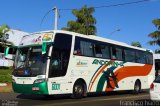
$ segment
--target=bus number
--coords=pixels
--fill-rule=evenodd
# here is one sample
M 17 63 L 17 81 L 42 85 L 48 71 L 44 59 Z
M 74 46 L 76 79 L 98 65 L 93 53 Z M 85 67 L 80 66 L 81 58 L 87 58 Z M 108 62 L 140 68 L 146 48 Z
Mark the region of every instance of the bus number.
M 60 84 L 52 84 L 52 90 L 60 90 Z

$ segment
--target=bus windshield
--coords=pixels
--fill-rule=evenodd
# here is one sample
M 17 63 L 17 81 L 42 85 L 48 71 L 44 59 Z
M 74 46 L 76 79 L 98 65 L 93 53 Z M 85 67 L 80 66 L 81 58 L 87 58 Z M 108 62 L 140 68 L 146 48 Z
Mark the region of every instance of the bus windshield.
M 33 47 L 27 47 L 19 48 L 17 51 L 15 61 L 15 69 L 13 73 L 14 76 L 24 77 L 25 76 L 31 77 L 39 75 L 43 75 L 45 74 L 46 60 L 47 59 L 45 55 L 44 57 L 41 52 L 42 52 L 42 47 L 40 46 L 37 46 Z

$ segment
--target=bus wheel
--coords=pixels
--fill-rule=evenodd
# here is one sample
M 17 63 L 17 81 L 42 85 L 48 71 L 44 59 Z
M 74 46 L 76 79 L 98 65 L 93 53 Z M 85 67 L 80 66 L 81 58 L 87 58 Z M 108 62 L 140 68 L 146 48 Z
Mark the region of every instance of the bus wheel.
M 73 89 L 72 99 L 73 98 L 78 99 L 82 98 L 85 91 L 84 90 L 84 85 L 83 87 L 84 84 L 80 81 L 79 81 L 75 83 Z
M 134 88 L 134 94 L 139 94 L 141 90 L 141 84 L 139 80 L 138 79 L 135 83 Z

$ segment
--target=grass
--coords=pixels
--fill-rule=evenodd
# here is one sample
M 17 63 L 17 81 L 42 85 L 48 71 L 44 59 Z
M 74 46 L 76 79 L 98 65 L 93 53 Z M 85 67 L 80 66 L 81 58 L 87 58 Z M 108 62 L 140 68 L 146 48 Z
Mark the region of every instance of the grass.
M 8 68 L 4 67 L 0 67 L 0 83 L 11 83 L 12 81 L 12 77 L 11 74 L 12 76 L 12 71 L 13 71 L 11 67 Z
M 0 86 L 0 92 L 12 92 L 12 84 L 11 86 L 12 78 L 12 70 L 13 72 L 12 67 L 0 67 L 0 83 L 5 83 L 8 85 L 6 86 Z

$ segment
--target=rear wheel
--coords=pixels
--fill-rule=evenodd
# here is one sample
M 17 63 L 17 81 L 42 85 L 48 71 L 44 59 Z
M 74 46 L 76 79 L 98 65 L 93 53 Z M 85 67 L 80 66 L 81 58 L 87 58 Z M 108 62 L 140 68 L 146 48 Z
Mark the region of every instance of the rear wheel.
M 134 88 L 134 94 L 139 94 L 141 91 L 141 85 L 140 81 L 137 80 L 135 83 Z
M 74 98 L 79 99 L 83 97 L 85 91 L 84 86 L 84 84 L 80 81 L 79 81 L 74 84 L 72 98 Z

